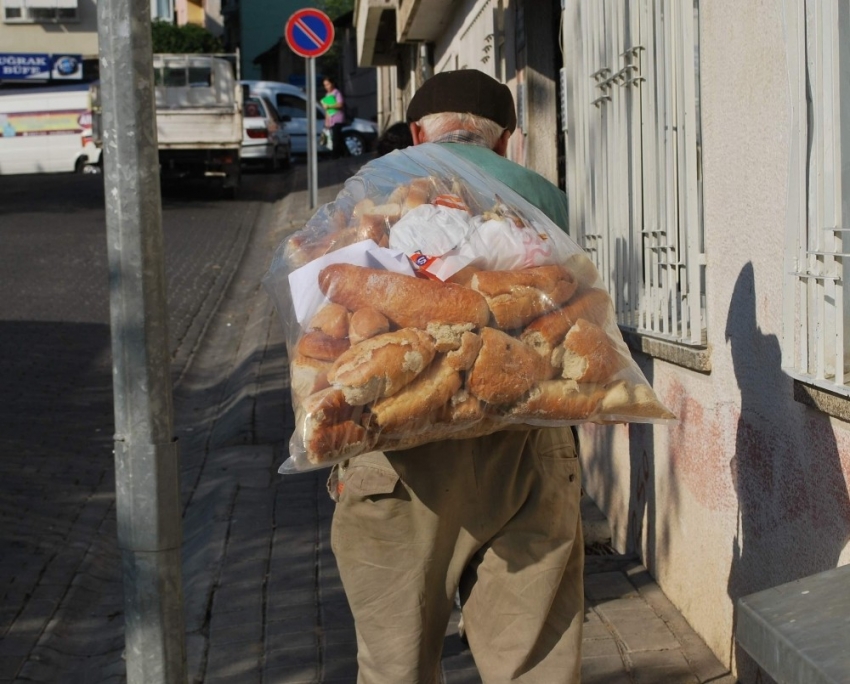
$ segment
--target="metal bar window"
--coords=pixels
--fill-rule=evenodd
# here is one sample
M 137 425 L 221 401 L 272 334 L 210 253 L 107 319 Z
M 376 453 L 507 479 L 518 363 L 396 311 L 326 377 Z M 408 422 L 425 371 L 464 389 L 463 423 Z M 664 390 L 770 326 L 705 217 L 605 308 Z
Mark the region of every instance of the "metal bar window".
M 844 296 L 846 264 L 850 255 L 850 225 L 844 225 L 843 216 L 850 206 L 850 174 L 844 173 L 850 160 L 850 48 L 850 8 L 841 0 L 806 0 L 798 28 L 804 48 L 805 61 L 797 80 L 805 79 L 812 85 L 808 104 L 810 115 L 798 134 L 809 147 L 808 161 L 800 187 L 806 211 L 799 212 L 801 226 L 789 226 L 788 276 L 784 359 L 789 372 L 800 379 L 850 395 L 847 382 L 850 334 L 850 298 Z M 798 89 L 798 98 L 805 91 Z
M 567 186 L 570 199 L 572 233 L 596 264 L 612 296 L 621 327 L 697 346 L 705 343 L 705 266 L 699 171 L 698 48 L 698 2 L 684 3 L 678 0 L 564 0 L 564 28 L 566 113 L 569 123 L 567 139 Z

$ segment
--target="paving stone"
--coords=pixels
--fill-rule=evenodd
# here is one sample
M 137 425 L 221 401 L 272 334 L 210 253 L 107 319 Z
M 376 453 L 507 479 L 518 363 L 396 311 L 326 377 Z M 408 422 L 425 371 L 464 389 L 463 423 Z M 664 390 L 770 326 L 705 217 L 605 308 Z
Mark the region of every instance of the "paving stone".
M 583 658 L 581 666 L 581 684 L 635 684 L 627 672 L 620 656 L 604 656 L 593 658 Z
M 607 656 L 615 656 L 619 657 L 619 650 L 617 641 L 612 637 L 600 639 L 584 639 L 582 643 L 582 658 L 591 658 Z
M 698 678 L 694 675 L 682 653 L 676 650 L 657 650 L 631 654 L 632 665 L 633 669 L 632 673 L 636 684 L 699 684 Z
M 280 666 L 265 668 L 263 672 L 263 684 L 317 684 L 318 680 L 318 669 L 315 663 L 300 663 L 296 664 L 287 664 Z
M 584 582 L 584 592 L 588 599 L 592 602 L 608 599 L 623 598 L 636 598 L 639 593 L 623 573 L 617 572 L 606 572 L 587 576 Z

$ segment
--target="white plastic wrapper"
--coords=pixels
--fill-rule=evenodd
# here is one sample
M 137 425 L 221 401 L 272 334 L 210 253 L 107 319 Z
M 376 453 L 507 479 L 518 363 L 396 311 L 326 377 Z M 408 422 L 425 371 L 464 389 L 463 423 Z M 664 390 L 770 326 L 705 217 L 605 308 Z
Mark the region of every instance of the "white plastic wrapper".
M 334 201 L 320 208 L 302 229 L 288 237 L 278 248 L 265 281 L 285 324 L 295 428 L 281 473 L 323 467 L 369 451 L 404 449 L 439 440 L 469 438 L 519 426 L 559 426 L 583 423 L 670 422 L 676 417 L 662 405 L 631 356 L 617 326 L 612 303 L 594 265 L 577 244 L 538 209 L 509 188 L 439 145 L 426 144 L 400 150 L 373 161 L 347 182 Z

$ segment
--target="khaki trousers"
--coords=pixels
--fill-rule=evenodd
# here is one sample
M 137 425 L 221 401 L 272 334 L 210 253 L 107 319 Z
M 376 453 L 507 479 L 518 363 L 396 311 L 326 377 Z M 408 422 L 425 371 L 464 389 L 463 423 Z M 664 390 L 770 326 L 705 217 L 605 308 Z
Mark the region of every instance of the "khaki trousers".
M 474 660 L 485 684 L 516 682 L 543 684 L 572 684 L 579 681 L 583 598 L 583 546 L 579 506 L 581 477 L 571 430 L 549 428 L 502 432 L 476 439 L 444 441 L 401 452 L 367 454 L 353 459 L 339 473 L 341 491 L 333 520 L 331 540 L 344 588 L 354 616 L 358 645 L 359 684 L 436 684 L 441 681 L 440 664 L 443 642 L 457 589 L 460 593 L 465 631 Z

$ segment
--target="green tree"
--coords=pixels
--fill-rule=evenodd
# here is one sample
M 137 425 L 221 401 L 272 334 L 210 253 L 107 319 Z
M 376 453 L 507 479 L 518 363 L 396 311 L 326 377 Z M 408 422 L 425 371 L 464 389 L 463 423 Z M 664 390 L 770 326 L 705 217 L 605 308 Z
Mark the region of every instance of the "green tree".
M 193 24 L 178 26 L 164 20 L 154 20 L 152 24 L 152 40 L 154 53 L 215 53 L 224 51 L 222 41 L 203 27 Z
M 325 54 L 319 57 L 317 61 L 317 66 L 321 74 L 331 76 L 336 79 L 340 69 L 340 62 L 342 53 L 338 37 Z M 320 9 L 326 13 L 331 20 L 335 20 L 346 13 L 353 11 L 354 4 L 354 0 L 322 0 L 318 4 Z

